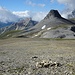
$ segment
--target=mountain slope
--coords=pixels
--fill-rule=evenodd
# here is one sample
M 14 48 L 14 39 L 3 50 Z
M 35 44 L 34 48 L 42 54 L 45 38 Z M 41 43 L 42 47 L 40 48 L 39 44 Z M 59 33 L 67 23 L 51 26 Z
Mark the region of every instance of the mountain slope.
M 37 24 L 37 22 L 32 20 L 31 18 L 28 18 L 12 25 L 8 26 L 7 28 L 1 29 L 2 33 L 5 33 L 1 36 L 4 37 L 2 36 L 6 37 L 4 36 L 8 37 L 9 36 L 14 36 L 15 34 L 15 37 L 27 37 L 32 38 L 36 37 L 45 38 L 68 38 L 73 39 L 71 38 L 75 39 L 75 25 L 74 27 L 75 23 L 74 22 L 69 20 L 62 17 L 57 10 L 51 10 L 44 19 Z M 21 31 L 16 31 L 19 30 Z
M 44 28 L 52 27 L 65 24 L 75 24 L 69 20 L 66 19 L 62 17 L 61 16 L 57 10 L 51 10 L 43 20 L 34 27 L 33 28 L 33 29 L 37 29 L 40 30 L 45 24 L 46 27 Z
M 22 20 L 11 25 L 0 29 L 0 33 L 3 37 L 3 35 L 13 31 L 15 33 L 17 31 L 21 31 L 26 30 L 32 27 L 39 22 L 34 21 L 30 18 L 26 18 L 25 20 Z
M 62 17 L 61 16 L 57 10 L 51 10 L 43 20 L 36 25 L 30 29 L 29 28 L 29 33 L 27 34 L 33 34 L 30 36 L 28 35 L 30 37 L 34 38 L 35 37 L 48 38 L 75 38 L 75 34 L 74 31 L 71 30 L 71 29 L 75 24 L 75 23 L 69 20 Z M 26 33 L 24 34 L 27 35 Z

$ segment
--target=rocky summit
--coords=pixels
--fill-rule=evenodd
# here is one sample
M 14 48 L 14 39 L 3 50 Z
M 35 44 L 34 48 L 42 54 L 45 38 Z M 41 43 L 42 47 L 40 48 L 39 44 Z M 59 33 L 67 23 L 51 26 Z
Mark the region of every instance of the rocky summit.
M 46 26 L 46 28 L 51 27 L 53 27 L 66 24 L 67 25 L 73 25 L 74 23 L 69 20 L 68 20 L 64 18 L 59 14 L 58 10 L 51 10 L 47 15 L 45 18 L 32 28 L 33 29 L 37 29 L 39 31 L 45 24 Z
M 67 19 L 63 18 L 58 11 L 59 10 L 51 10 L 44 19 L 37 24 L 29 30 L 33 31 L 31 33 L 35 34 L 33 33 L 38 32 L 36 34 L 31 37 L 35 37 L 48 38 L 65 38 L 74 39 L 75 37 L 75 33 L 73 27 L 74 29 L 75 22 L 72 21 Z
M 57 10 L 51 10 L 47 15 L 45 18 L 45 19 L 48 18 L 52 16 L 52 17 L 56 17 L 61 18 L 61 16 Z

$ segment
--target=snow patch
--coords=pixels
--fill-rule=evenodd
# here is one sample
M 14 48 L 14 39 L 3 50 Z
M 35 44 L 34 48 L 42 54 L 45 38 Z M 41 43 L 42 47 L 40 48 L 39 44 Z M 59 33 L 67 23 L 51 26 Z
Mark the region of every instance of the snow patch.
M 39 35 L 34 35 L 37 36 Z
M 50 27 L 48 28 L 46 29 L 49 30 L 52 28 Z
M 46 27 L 46 25 L 45 25 L 40 29 L 45 29 Z

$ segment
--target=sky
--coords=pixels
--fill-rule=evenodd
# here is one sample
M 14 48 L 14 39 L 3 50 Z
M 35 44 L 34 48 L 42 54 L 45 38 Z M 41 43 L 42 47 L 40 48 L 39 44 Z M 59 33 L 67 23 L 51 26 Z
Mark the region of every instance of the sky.
M 0 13 L 0 19 L 2 22 L 2 19 L 7 20 L 9 18 L 10 20 L 11 16 L 12 15 L 13 15 L 17 17 L 16 19 L 19 17 L 32 17 L 33 20 L 35 20 L 39 21 L 43 19 L 51 9 L 55 9 L 59 11 L 60 13 L 67 9 L 67 12 L 63 13 L 64 18 L 67 14 L 71 13 L 72 10 L 75 9 L 75 5 L 74 7 L 75 3 L 75 0 L 0 0 L 0 12 L 4 12 L 2 13 Z M 14 19 L 13 17 L 11 20 Z M 5 17 L 2 16 L 3 14 L 4 16 Z M 10 12 L 10 17 L 9 15 Z
M 27 10 L 35 12 L 41 11 L 45 11 L 44 12 L 51 10 L 49 9 L 56 9 L 60 10 L 64 9 L 64 5 L 63 4 L 59 4 L 58 1 L 54 0 L 56 1 L 50 0 L 52 1 L 48 0 L 0 0 L 0 6 L 4 7 L 9 10 L 12 11 L 23 11 Z

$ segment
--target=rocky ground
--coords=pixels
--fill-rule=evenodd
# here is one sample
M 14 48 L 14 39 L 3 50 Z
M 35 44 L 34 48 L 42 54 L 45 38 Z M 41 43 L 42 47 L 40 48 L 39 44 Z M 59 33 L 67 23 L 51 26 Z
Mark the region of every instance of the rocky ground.
M 75 75 L 75 40 L 58 40 L 42 39 L 37 39 L 15 38 L 12 38 L 8 39 L 0 40 L 0 75 Z

